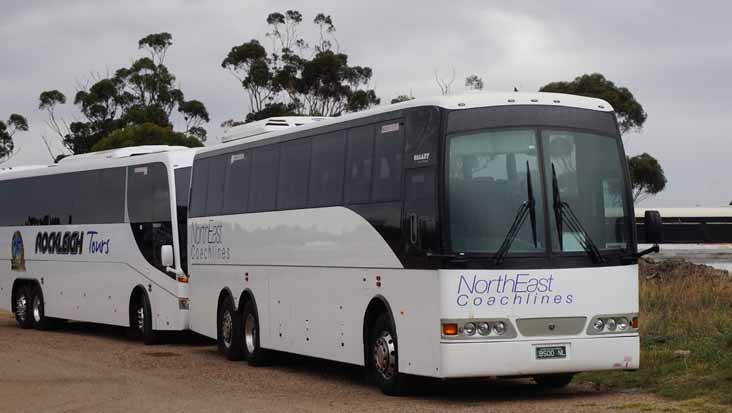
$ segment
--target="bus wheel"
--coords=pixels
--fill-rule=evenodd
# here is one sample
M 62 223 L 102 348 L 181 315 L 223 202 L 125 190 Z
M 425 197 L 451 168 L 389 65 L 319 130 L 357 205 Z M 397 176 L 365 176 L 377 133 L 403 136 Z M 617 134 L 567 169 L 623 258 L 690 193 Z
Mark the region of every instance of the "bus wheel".
M 29 329 L 33 327 L 31 304 L 31 295 L 29 287 L 24 284 L 16 288 L 14 308 L 15 310 L 15 318 L 18 326 L 23 329 Z
M 33 327 L 40 330 L 46 330 L 50 329 L 53 323 L 45 314 L 45 304 L 41 287 L 37 286 L 33 289 L 32 296 L 32 305 L 31 310 Z
M 384 394 L 394 396 L 403 395 L 407 390 L 406 381 L 406 377 L 398 371 L 398 345 L 394 327 L 387 313 L 383 313 L 374 322 L 370 331 L 369 342 L 369 357 L 366 361 L 370 376 Z
M 240 315 L 235 311 L 234 306 L 233 299 L 227 295 L 222 302 L 219 308 L 218 321 L 218 350 L 230 361 L 241 360 L 243 356 L 243 338 L 241 330 L 241 326 Z
M 158 337 L 152 326 L 152 313 L 149 299 L 146 293 L 141 293 L 135 300 L 130 313 L 130 328 L 133 336 L 142 338 L 143 343 L 147 345 L 153 345 L 158 343 Z
M 264 366 L 270 364 L 272 360 L 272 352 L 268 350 L 261 348 L 260 343 L 260 331 L 258 315 L 255 303 L 250 300 L 245 305 L 242 313 L 244 332 L 244 357 L 251 366 Z
M 534 380 L 539 386 L 547 388 L 562 388 L 567 386 L 573 379 L 574 373 L 559 373 L 557 374 L 550 374 L 540 375 L 534 376 Z

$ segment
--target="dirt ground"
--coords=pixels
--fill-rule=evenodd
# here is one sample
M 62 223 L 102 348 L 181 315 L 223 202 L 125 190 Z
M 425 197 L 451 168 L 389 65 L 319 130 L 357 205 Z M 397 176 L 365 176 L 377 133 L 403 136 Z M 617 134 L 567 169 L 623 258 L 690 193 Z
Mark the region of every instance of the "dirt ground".
M 654 396 L 630 391 L 623 393 L 600 391 L 589 385 L 573 385 L 561 390 L 540 390 L 529 380 L 498 381 L 488 380 L 449 382 L 430 381 L 422 384 L 417 395 L 401 398 L 387 397 L 364 382 L 362 368 L 307 358 L 297 358 L 273 367 L 253 368 L 242 362 L 229 362 L 216 353 L 215 343 L 192 334 L 176 334 L 165 338 L 162 345 L 146 346 L 126 338 L 123 329 L 80 323 L 69 323 L 60 330 L 47 332 L 17 329 L 9 313 L 0 313 L 0 412 L 46 411 L 81 412 L 127 412 L 242 411 L 253 412 L 310 411 L 357 412 L 367 411 L 484 412 L 537 412 L 638 411 L 677 410 Z

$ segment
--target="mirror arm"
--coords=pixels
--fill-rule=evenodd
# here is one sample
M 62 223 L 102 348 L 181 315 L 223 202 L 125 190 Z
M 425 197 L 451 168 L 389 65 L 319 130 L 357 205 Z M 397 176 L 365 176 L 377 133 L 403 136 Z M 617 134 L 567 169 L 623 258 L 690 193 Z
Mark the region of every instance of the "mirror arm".
M 640 258 L 651 253 L 657 253 L 661 250 L 658 244 L 656 244 L 651 247 L 642 251 L 638 252 L 635 256 L 636 258 Z

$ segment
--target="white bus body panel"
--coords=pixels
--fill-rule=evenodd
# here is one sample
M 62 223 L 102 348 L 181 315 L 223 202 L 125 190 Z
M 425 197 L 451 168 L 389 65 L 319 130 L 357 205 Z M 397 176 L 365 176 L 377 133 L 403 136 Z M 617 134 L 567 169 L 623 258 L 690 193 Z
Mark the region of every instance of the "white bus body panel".
M 471 342 L 442 342 L 440 321 L 447 318 L 504 317 L 511 319 L 538 317 L 586 316 L 589 321 L 595 314 L 638 313 L 637 266 L 609 267 L 586 269 L 518 270 L 406 270 L 381 236 L 367 221 L 346 207 L 325 208 L 235 215 L 189 219 L 191 328 L 197 332 L 216 339 L 218 301 L 223 290 L 230 293 L 237 307 L 244 291 L 251 292 L 256 303 L 261 326 L 260 337 L 262 347 L 355 364 L 364 365 L 364 317 L 370 301 L 379 296 L 388 303 L 396 326 L 399 348 L 399 370 L 405 373 L 436 377 L 488 376 L 622 368 L 630 369 L 638 367 L 638 336 L 633 334 L 616 338 L 579 335 L 536 340 L 525 337 Z M 551 277 L 551 301 L 519 305 L 475 305 L 488 297 L 481 281 L 506 276 L 518 278 L 520 286 L 525 278 Z M 563 343 L 568 345 L 569 358 L 565 360 L 535 360 L 533 349 L 537 343 Z M 562 296 L 562 303 L 554 303 L 556 294 Z M 464 297 L 473 301 L 463 306 Z

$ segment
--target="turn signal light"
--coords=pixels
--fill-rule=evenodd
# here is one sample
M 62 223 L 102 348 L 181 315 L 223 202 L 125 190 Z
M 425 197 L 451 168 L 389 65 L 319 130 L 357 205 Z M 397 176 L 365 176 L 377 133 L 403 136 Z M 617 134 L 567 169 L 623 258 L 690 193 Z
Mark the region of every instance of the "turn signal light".
M 632 320 L 632 326 L 634 329 L 638 329 L 639 327 L 639 319 L 638 317 L 634 317 Z
M 448 336 L 453 336 L 458 334 L 458 325 L 455 323 L 450 323 L 446 324 L 443 324 L 443 335 Z

